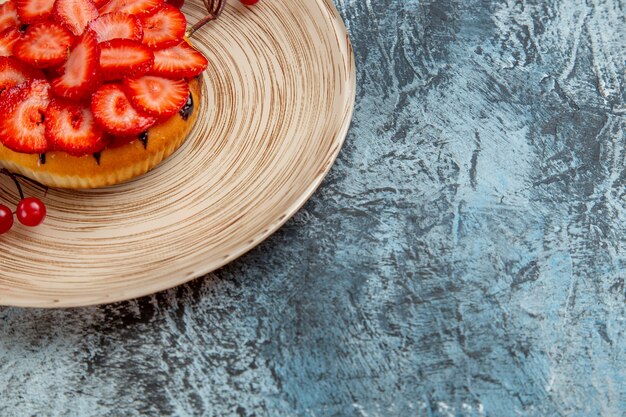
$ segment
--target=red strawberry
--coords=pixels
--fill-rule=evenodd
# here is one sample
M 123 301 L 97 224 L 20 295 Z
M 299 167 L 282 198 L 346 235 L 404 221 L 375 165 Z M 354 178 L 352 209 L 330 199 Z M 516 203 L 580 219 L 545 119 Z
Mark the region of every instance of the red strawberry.
M 154 12 L 163 6 L 163 0 L 111 0 L 99 8 L 100 14 L 110 13 L 118 11 L 135 15 L 146 15 Z
M 0 120 L 0 141 L 8 148 L 17 152 L 28 153 L 42 153 L 48 151 L 48 145 L 45 135 L 44 115 L 50 99 L 50 84 L 44 80 L 32 80 L 14 87 L 4 92 L 0 101 L 0 112 L 3 116 Z
M 187 25 L 185 16 L 176 8 L 170 5 L 166 5 L 154 13 L 140 18 L 144 33 L 143 43 L 154 49 L 160 49 L 165 48 L 179 44 L 184 37 Z
M 137 135 L 144 132 L 157 122 L 157 118 L 147 115 L 141 113 L 134 108 L 120 84 L 105 84 L 97 91 L 92 96 L 91 106 L 95 119 L 110 133 L 117 136 L 126 136 Z
M 173 6 L 179 9 L 184 5 L 184 0 L 165 0 L 165 3 Z
M 62 65 L 60 66 L 59 66 L 43 69 L 43 72 L 45 76 L 45 78 L 51 82 L 56 78 L 60 77 L 63 73 L 63 65 Z
M 95 34 L 89 30 L 85 32 L 72 50 L 66 62 L 61 70 L 62 75 L 52 81 L 53 91 L 60 96 L 71 99 L 79 99 L 87 96 L 98 87 L 100 78 L 98 69 L 99 53 L 99 49 Z
M 0 5 L 0 32 L 8 28 L 17 28 L 20 24 L 18 16 L 17 11 L 15 0 L 10 0 Z
M 122 136 L 111 136 L 111 141 L 108 145 L 108 148 L 115 148 L 123 146 L 134 141 L 138 139 L 141 134 L 140 135 Z
M 104 80 L 112 80 L 122 78 L 128 76 L 137 76 L 145 74 L 152 66 L 154 59 L 154 53 L 147 47 L 137 42 L 126 39 L 114 39 L 100 44 L 101 51 L 100 60 L 100 67 L 102 74 Z
M 53 16 L 66 26 L 75 36 L 80 36 L 90 21 L 98 18 L 99 14 L 97 9 L 92 0 L 56 0 L 53 11 Z
M 106 4 L 110 0 L 94 0 L 94 3 L 97 8 L 100 8 Z
M 18 60 L 13 57 L 0 57 L 0 93 L 7 89 L 11 88 L 24 82 L 31 79 L 45 79 L 44 75 L 41 71 L 37 70 Z
M 50 67 L 62 64 L 68 58 L 68 52 L 73 40 L 72 34 L 59 24 L 51 22 L 42 22 L 29 26 L 22 38 L 15 43 L 13 53 L 21 60 L 35 67 L 40 68 Z
M 19 40 L 21 36 L 21 32 L 15 28 L 8 28 L 0 33 L 0 56 L 12 56 L 14 48 L 15 43 Z
M 172 80 L 155 76 L 144 76 L 139 78 L 125 79 L 123 83 L 128 89 L 130 99 L 134 107 L 147 114 L 163 119 L 171 117 L 183 107 L 189 98 L 189 87 L 187 81 L 183 80 Z
M 190 78 L 198 75 L 207 68 L 208 62 L 206 58 L 183 40 L 179 45 L 154 52 L 154 64 L 150 73 L 152 74 L 174 79 L 185 78 Z
M 53 99 L 50 103 L 45 113 L 45 136 L 51 149 L 64 151 L 75 156 L 79 156 L 100 151 L 105 147 L 107 143 L 104 137 L 104 132 L 102 127 L 96 123 L 92 112 L 89 105 L 84 105 L 72 103 L 61 99 Z
M 22 23 L 27 24 L 31 24 L 43 20 L 49 16 L 52 12 L 55 0 L 16 0 L 17 12 Z
M 139 19 L 135 16 L 120 12 L 104 14 L 89 24 L 89 29 L 95 32 L 99 43 L 108 41 L 114 39 L 128 39 L 137 41 L 141 41 L 143 37 L 143 30 Z

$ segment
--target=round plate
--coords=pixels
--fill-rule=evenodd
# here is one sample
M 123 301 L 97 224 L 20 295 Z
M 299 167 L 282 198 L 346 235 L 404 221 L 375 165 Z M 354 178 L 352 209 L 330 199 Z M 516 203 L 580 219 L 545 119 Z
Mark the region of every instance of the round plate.
M 89 191 L 49 190 L 45 198 L 41 188 L 25 186 L 26 194 L 43 198 L 48 208 L 48 217 L 42 226 L 32 229 L 16 224 L 10 232 L 0 237 L 0 305 L 44 307 L 79 306 L 112 302 L 141 296 L 167 289 L 203 275 L 235 259 L 264 240 L 300 208 L 320 184 L 340 150 L 351 119 L 355 92 L 355 74 L 351 47 L 345 28 L 331 0 L 266 0 L 249 9 L 231 0 L 220 19 L 194 33 L 193 44 L 209 57 L 210 66 L 204 77 L 204 98 L 200 119 L 181 149 L 148 174 L 119 186 Z M 13 184 L 5 177 L 0 178 L 0 201 L 15 208 L 18 201 Z M 205 14 L 201 0 L 187 1 L 183 9 L 191 23 Z

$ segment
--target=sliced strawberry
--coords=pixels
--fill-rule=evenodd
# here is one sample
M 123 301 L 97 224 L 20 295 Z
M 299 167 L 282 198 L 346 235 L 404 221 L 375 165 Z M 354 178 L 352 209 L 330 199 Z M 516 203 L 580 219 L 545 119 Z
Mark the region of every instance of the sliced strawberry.
M 115 148 L 120 147 L 139 139 L 139 138 L 141 134 L 137 135 L 125 136 L 111 136 L 111 141 L 108 145 L 108 148 Z
M 66 98 L 75 99 L 86 97 L 98 87 L 100 79 L 98 67 L 99 55 L 99 49 L 95 34 L 90 31 L 85 31 L 71 52 L 68 59 L 61 70 L 62 75 L 52 81 L 53 91 L 58 95 Z
M 165 3 L 173 6 L 179 9 L 181 9 L 184 4 L 184 0 L 165 0 Z
M 51 149 L 63 151 L 75 156 L 79 156 L 100 151 L 105 147 L 107 143 L 104 139 L 104 132 L 102 127 L 96 123 L 95 119 L 91 110 L 89 104 L 85 105 L 77 104 L 60 99 L 53 99 L 50 103 L 45 113 L 45 136 Z
M 154 51 L 154 64 L 150 73 L 152 74 L 174 79 L 186 78 L 190 78 L 198 75 L 206 69 L 208 65 L 208 61 L 203 55 L 188 44 L 183 41 L 179 45 L 165 49 Z
M 83 33 L 89 22 L 99 17 L 98 11 L 92 0 L 56 0 L 53 11 L 53 16 L 66 26 L 74 35 L 79 36 Z
M 110 1 L 108 0 L 94 0 L 94 3 L 97 8 L 101 8 L 102 7 L 107 3 Z
M 126 136 L 137 135 L 145 131 L 157 122 L 157 118 L 147 115 L 141 113 L 133 107 L 121 84 L 113 83 L 115 84 L 106 84 L 93 94 L 91 104 L 91 108 L 96 119 L 105 129 L 108 132 L 117 136 Z
M 139 19 L 135 16 L 120 12 L 104 14 L 89 24 L 89 29 L 93 31 L 96 35 L 99 43 L 108 41 L 114 39 L 126 39 L 140 41 L 143 39 L 143 30 Z
M 134 15 L 145 15 L 150 14 L 162 7 L 164 3 L 163 0 L 111 0 L 99 8 L 100 14 L 110 13 L 118 11 Z
M 33 68 L 12 57 L 0 57 L 0 93 L 7 89 L 11 88 L 28 80 L 35 79 L 45 79 L 43 72 Z
M 14 48 L 15 43 L 20 39 L 22 35 L 20 31 L 15 28 L 8 28 L 0 33 L 0 56 L 12 56 Z
M 16 0 L 17 12 L 22 23 L 27 24 L 35 23 L 43 20 L 49 16 L 52 12 L 55 0 Z
M 0 5 L 0 32 L 8 28 L 17 28 L 20 24 L 16 6 L 15 0 L 10 0 Z
M 172 80 L 155 76 L 145 76 L 138 78 L 126 79 L 122 82 L 127 87 L 130 99 L 134 107 L 147 114 L 155 116 L 161 119 L 171 117 L 183 107 L 189 98 L 189 86 L 186 80 Z
M 44 115 L 50 100 L 50 84 L 44 80 L 32 80 L 14 87 L 4 92 L 0 101 L 0 112 L 3 116 L 0 120 L 0 141 L 7 147 L 17 152 L 28 153 L 42 153 L 48 151 L 48 145 L 45 135 Z
M 154 59 L 154 53 L 147 47 L 137 42 L 126 39 L 114 39 L 100 44 L 101 53 L 100 58 L 100 68 L 102 73 L 103 79 L 108 80 L 119 79 L 125 77 L 144 75 L 152 66 Z
M 166 5 L 154 13 L 140 18 L 144 33 L 143 43 L 154 49 L 162 49 L 179 44 L 182 40 L 185 34 L 187 24 L 185 16 L 176 8 L 170 5 Z
M 60 77 L 63 73 L 63 65 L 59 66 L 43 69 L 43 73 L 44 73 L 47 80 L 51 80 L 50 82 L 56 78 Z
M 29 26 L 22 38 L 15 43 L 13 53 L 21 60 L 37 68 L 46 68 L 62 64 L 68 58 L 68 52 L 73 40 L 73 36 L 69 31 L 59 24 L 51 22 L 42 22 Z

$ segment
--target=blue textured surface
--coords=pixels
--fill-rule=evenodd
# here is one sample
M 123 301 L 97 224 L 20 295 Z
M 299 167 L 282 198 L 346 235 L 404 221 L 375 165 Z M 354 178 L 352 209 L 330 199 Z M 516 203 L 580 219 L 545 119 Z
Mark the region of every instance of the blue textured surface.
M 354 122 L 342 154 L 322 188 L 296 217 L 260 247 L 217 273 L 163 294 L 105 307 L 56 311 L 0 309 L 0 415 L 29 415 L 327 416 L 626 416 L 626 200 L 625 7 L 621 0 L 495 1 L 337 0 L 352 36 L 358 68 L 358 96 Z

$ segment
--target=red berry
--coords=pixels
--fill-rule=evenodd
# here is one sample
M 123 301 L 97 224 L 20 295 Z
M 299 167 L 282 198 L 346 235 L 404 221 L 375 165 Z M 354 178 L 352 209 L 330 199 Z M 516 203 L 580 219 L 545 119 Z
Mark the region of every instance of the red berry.
M 242 4 L 249 6 L 251 6 L 257 4 L 259 0 L 240 0 Z
M 101 151 L 107 144 L 104 137 L 102 127 L 96 123 L 89 105 L 79 104 L 56 98 L 50 102 L 45 113 L 45 135 L 51 148 L 64 151 L 75 156 L 80 156 Z
M 97 91 L 92 96 L 91 106 L 94 117 L 99 124 L 105 128 L 105 130 L 115 136 L 131 136 L 140 134 L 157 123 L 158 119 L 154 117 L 142 113 L 133 107 L 124 89 L 120 84 L 112 83 L 104 85 Z
M 87 28 L 95 32 L 99 44 L 113 39 L 128 39 L 141 42 L 143 35 L 143 29 L 140 20 L 135 16 L 120 12 L 116 12 L 103 15 L 91 22 Z
M 50 84 L 44 80 L 30 80 L 7 90 L 3 92 L 0 102 L 0 142 L 10 149 L 23 153 L 42 153 L 48 151 L 48 145 L 45 135 L 44 114 L 49 104 L 50 98 Z
M 16 0 L 16 6 L 20 21 L 25 24 L 31 24 L 36 22 L 45 20 L 51 13 L 54 5 L 55 0 Z
M 192 47 L 187 42 L 183 41 L 179 45 L 160 50 L 154 51 L 154 64 L 150 72 L 151 75 L 156 75 L 173 79 L 190 78 L 198 75 L 206 69 L 208 65 L 208 60 L 199 52 Z
M 22 33 L 16 28 L 8 28 L 0 32 L 0 56 L 12 56 L 13 54 L 14 46 L 21 37 Z
M 0 5 L 0 32 L 8 28 L 17 28 L 19 25 L 19 20 L 15 0 L 10 0 Z
M 142 76 L 144 77 L 123 80 L 123 84 L 128 88 L 127 93 L 134 107 L 139 110 L 149 115 L 164 119 L 171 117 L 179 111 L 189 99 L 189 85 L 184 79 L 172 80 L 155 76 Z
M 5 233 L 9 231 L 12 227 L 14 223 L 13 214 L 8 207 L 4 205 L 0 205 L 0 235 Z
M 56 0 L 53 10 L 53 19 L 60 22 L 76 36 L 80 36 L 83 32 L 89 22 L 99 17 L 98 11 L 92 0 Z
M 114 39 L 100 44 L 100 50 L 101 52 L 99 62 L 102 77 L 106 80 L 113 80 L 122 78 L 126 76 L 140 76 L 146 73 L 153 66 L 154 58 L 153 52 L 146 46 L 140 43 L 127 39 Z
M 184 0 L 165 0 L 165 4 L 169 4 L 179 9 L 181 9 L 184 4 Z
M 179 44 L 184 37 L 187 24 L 185 16 L 175 7 L 170 5 L 166 5 L 156 12 L 147 16 L 140 17 L 142 28 L 143 26 L 143 43 L 153 49 L 162 49 Z
M 164 5 L 163 0 L 111 0 L 103 5 L 99 8 L 100 15 L 118 11 L 138 16 L 151 14 Z
M 32 197 L 28 197 L 19 202 L 16 213 L 19 222 L 26 226 L 32 227 L 40 225 L 44 220 L 46 216 L 46 208 L 43 202 L 37 198 Z
M 86 97 L 99 86 L 99 74 L 98 63 L 100 52 L 97 42 L 96 35 L 90 31 L 86 31 L 81 37 L 70 53 L 60 71 L 61 75 L 59 77 L 52 80 L 52 87 L 56 95 L 70 99 L 78 99 Z
M 13 57 L 8 57 L 0 56 L 0 93 L 7 89 L 11 88 L 31 79 L 43 79 L 44 75 L 41 71 L 37 70 L 18 60 Z
M 35 24 L 29 26 L 23 36 L 14 44 L 13 51 L 14 55 L 22 61 L 38 68 L 45 68 L 58 66 L 67 60 L 70 47 L 74 39 L 73 35 L 60 24 L 52 22 L 44 22 Z

